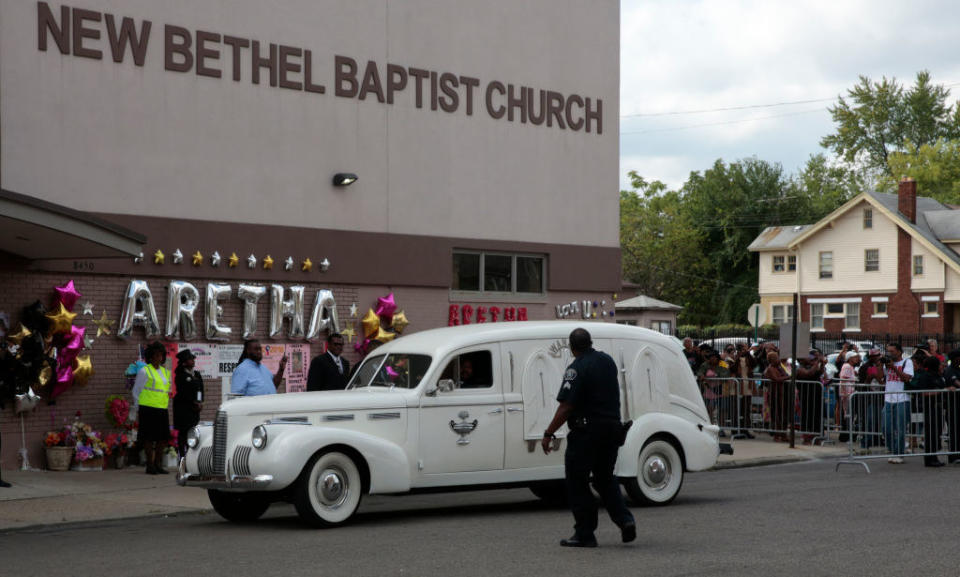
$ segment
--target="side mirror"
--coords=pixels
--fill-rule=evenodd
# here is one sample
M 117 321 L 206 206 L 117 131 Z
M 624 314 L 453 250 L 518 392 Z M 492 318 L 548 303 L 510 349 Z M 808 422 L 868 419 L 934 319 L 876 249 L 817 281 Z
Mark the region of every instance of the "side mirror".
M 456 387 L 455 381 L 451 379 L 440 379 L 437 385 L 440 392 L 449 392 L 453 391 Z
M 433 383 L 428 383 L 425 388 L 424 392 L 425 396 L 431 397 L 436 395 L 438 390 L 437 384 Z

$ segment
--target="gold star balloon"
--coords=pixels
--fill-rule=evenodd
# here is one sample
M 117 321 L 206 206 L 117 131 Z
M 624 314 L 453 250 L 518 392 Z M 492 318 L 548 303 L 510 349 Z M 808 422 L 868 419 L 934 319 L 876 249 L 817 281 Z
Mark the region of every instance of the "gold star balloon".
M 38 376 L 38 383 L 41 387 L 45 387 L 50 381 L 53 375 L 53 370 L 49 364 L 50 363 L 44 363 L 44 368 L 40 372 Z
M 50 330 L 51 334 L 64 333 L 70 332 L 73 320 L 78 315 L 67 310 L 63 303 L 59 303 L 59 309 L 57 312 L 45 315 L 51 322 L 51 326 Z
M 401 311 L 394 314 L 392 318 L 392 326 L 397 333 L 402 333 L 406 327 L 409 323 L 404 311 Z
M 29 338 L 32 334 L 30 330 L 22 324 L 20 324 L 20 329 L 17 333 L 8 335 L 7 339 L 13 343 L 18 346 L 22 343 L 23 339 Z
M 371 307 L 361 321 L 364 337 L 369 338 L 377 334 L 380 327 L 380 319 Z
M 234 268 L 238 266 L 239 262 L 239 258 L 236 252 L 232 253 L 228 260 L 228 265 L 230 268 Z
M 104 334 L 109 335 L 116 321 L 108 320 L 106 311 L 103 311 L 100 319 L 96 319 L 92 322 L 97 328 L 97 336 L 98 338 Z
M 89 355 L 77 356 L 76 362 L 76 366 L 73 370 L 74 380 L 75 384 L 82 386 L 86 385 L 89 379 L 94 373 L 91 360 Z
M 395 333 L 386 331 L 378 327 L 376 335 L 372 340 L 375 340 L 381 343 L 386 343 L 391 341 L 398 335 Z
M 198 249 L 192 256 L 192 266 L 198 266 L 202 265 L 204 258 L 201 252 Z
M 312 262 L 308 256 L 303 262 L 301 266 L 301 270 L 304 272 L 308 272 L 312 270 L 313 263 Z
M 355 335 L 356 337 L 356 332 L 352 327 L 348 327 L 341 332 L 342 335 L 345 339 L 348 344 L 353 342 Z
M 164 254 L 159 248 L 154 254 L 154 263 L 158 265 L 164 264 L 165 255 Z
M 274 262 L 274 259 L 272 259 L 271 255 L 268 254 L 263 260 L 263 269 L 266 270 L 272 270 Z

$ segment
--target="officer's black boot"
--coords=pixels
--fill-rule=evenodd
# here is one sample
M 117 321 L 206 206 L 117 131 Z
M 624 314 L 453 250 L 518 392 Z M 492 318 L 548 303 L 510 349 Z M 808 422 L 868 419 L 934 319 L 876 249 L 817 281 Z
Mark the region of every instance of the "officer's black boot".
M 564 547 L 596 548 L 598 545 L 595 537 L 586 538 L 582 538 L 575 534 L 568 539 L 562 539 L 559 544 Z

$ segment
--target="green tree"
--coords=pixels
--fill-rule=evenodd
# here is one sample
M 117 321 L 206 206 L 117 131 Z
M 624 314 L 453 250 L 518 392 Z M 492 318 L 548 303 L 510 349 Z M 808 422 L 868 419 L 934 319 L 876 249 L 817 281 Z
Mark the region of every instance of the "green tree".
M 917 181 L 918 190 L 921 195 L 935 198 L 941 202 L 955 204 L 960 203 L 960 139 L 941 139 L 932 144 L 926 144 L 918 147 L 910 142 L 904 151 L 892 153 L 889 158 L 890 171 L 894 177 L 890 181 L 891 186 L 899 177 L 908 176 Z
M 791 195 L 797 196 L 801 209 L 798 214 L 798 219 L 791 224 L 808 224 L 816 222 L 864 190 L 864 184 L 860 175 L 842 163 L 829 160 L 823 153 L 811 155 L 801 171 L 791 179 Z
M 898 176 L 891 171 L 889 160 L 892 153 L 908 151 L 908 142 L 918 148 L 933 144 L 940 138 L 952 139 L 960 135 L 960 111 L 957 106 L 946 103 L 950 92 L 943 85 L 933 84 L 928 70 L 917 73 L 915 84 L 907 90 L 894 78 L 883 77 L 880 82 L 874 82 L 865 76 L 860 76 L 857 84 L 847 91 L 847 97 L 839 97 L 837 104 L 828 108 L 836 125 L 836 132 L 823 138 L 820 144 L 848 163 L 864 167 L 867 172 L 889 178 Z

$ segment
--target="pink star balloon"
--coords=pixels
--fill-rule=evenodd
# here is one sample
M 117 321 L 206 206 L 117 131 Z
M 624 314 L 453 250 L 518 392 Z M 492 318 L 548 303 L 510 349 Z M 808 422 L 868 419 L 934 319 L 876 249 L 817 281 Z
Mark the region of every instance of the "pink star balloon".
M 391 293 L 385 297 L 381 297 L 377 299 L 377 307 L 375 312 L 378 317 L 387 317 L 392 319 L 393 314 L 397 311 L 397 307 L 393 293 Z
M 52 400 L 70 388 L 74 380 L 74 376 L 71 362 L 64 365 L 62 362 L 60 367 L 57 371 L 57 377 L 56 382 L 50 396 Z
M 68 351 L 74 352 L 74 356 L 85 347 L 84 341 L 85 327 L 77 327 L 76 325 L 72 325 L 70 335 L 66 340 L 66 345 L 61 350 L 61 355 L 62 354 Z
M 70 280 L 67 284 L 61 287 L 55 287 L 55 291 L 57 292 L 57 298 L 59 303 L 62 303 L 67 310 L 72 312 L 75 304 L 81 296 L 83 295 L 76 290 L 73 280 Z

